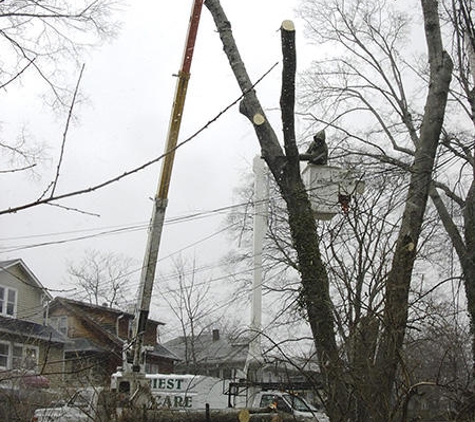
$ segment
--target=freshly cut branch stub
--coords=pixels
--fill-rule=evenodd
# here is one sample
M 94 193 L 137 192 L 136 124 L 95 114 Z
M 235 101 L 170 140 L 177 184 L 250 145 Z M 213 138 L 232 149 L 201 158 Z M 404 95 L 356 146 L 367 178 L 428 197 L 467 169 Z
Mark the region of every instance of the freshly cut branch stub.
M 282 22 L 282 26 L 281 28 L 287 31 L 295 31 L 295 26 L 293 22 L 294 21 L 289 20 L 285 20 Z
M 261 124 L 265 123 L 265 117 L 259 113 L 256 113 L 253 117 L 253 123 L 258 126 L 263 125 Z

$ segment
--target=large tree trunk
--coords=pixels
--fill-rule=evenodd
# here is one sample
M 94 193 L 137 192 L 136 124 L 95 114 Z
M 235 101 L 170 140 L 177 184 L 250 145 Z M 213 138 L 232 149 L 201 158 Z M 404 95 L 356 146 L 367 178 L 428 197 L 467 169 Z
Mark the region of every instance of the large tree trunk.
M 316 346 L 320 366 L 326 382 L 327 403 L 326 409 L 332 421 L 362 421 L 387 422 L 391 420 L 391 396 L 407 321 L 409 288 L 416 254 L 416 250 L 428 197 L 432 171 L 444 114 L 452 67 L 450 59 L 442 49 L 437 12 L 437 2 L 433 0 L 422 0 L 429 50 L 431 77 L 420 141 L 416 151 L 406 205 L 392 268 L 387 287 L 383 331 L 376 364 L 368 357 L 369 364 L 364 367 L 376 369 L 369 374 L 358 374 L 365 376 L 349 377 L 350 372 L 356 375 L 357 368 L 351 368 L 348 373 L 339 354 L 334 328 L 333 308 L 329 292 L 328 276 L 320 254 L 316 225 L 308 197 L 300 175 L 299 155 L 295 141 L 294 124 L 294 102 L 295 48 L 293 27 L 284 24 L 282 28 L 283 54 L 283 83 L 281 100 L 285 153 L 263 111 L 234 41 L 230 24 L 223 11 L 218 0 L 206 0 L 205 4 L 212 14 L 230 64 L 243 95 L 240 109 L 253 125 L 261 146 L 262 154 L 274 177 L 286 202 L 292 239 L 297 254 L 302 286 L 301 298 L 306 310 Z M 353 388 L 356 397 L 349 398 Z
M 474 358 L 472 364 L 473 366 L 475 363 L 475 280 L 475 180 L 473 180 L 465 201 L 465 206 L 463 211 L 464 223 L 465 248 L 458 254 L 462 267 L 464 278 L 467 301 L 468 311 L 471 323 L 472 335 L 472 355 Z M 472 367 L 472 375 L 475 375 L 475 368 Z
M 447 53 L 443 50 L 439 22 L 437 4 L 437 0 L 421 0 L 423 12 L 430 67 L 430 82 L 419 139 L 411 171 L 410 183 L 397 244 L 389 276 L 386 285 L 383 333 L 376 363 L 377 380 L 375 393 L 381 406 L 380 414 L 376 420 L 383 422 L 391 420 L 391 400 L 392 390 L 406 329 L 408 314 L 408 302 L 411 278 L 419 239 L 430 188 L 433 168 L 441 132 L 452 73 L 452 62 Z
M 326 270 L 321 258 L 315 221 L 308 196 L 300 175 L 299 153 L 295 141 L 294 124 L 295 36 L 293 27 L 283 24 L 282 31 L 284 61 L 282 94 L 281 99 L 284 133 L 285 153 L 258 100 L 232 35 L 231 26 L 218 0 L 206 0 L 205 5 L 211 12 L 236 79 L 243 94 L 243 99 L 240 105 L 240 111 L 253 125 L 261 147 L 262 154 L 278 185 L 286 203 L 292 238 L 297 252 L 302 285 L 301 299 L 306 311 L 315 342 L 318 357 L 322 372 L 328 381 L 327 391 L 329 406 L 326 410 L 331 414 L 336 414 L 332 407 L 346 402 L 340 398 L 345 397 L 342 368 L 335 337 L 332 303 L 329 294 L 329 283 Z
M 463 214 L 464 238 L 460 233 L 458 226 L 455 223 L 452 216 L 447 209 L 435 186 L 431 187 L 430 195 L 446 231 L 450 238 L 458 257 L 462 269 L 469 317 L 472 330 L 472 365 L 475 363 L 475 335 L 474 331 L 475 323 L 475 176 L 463 205 Z M 472 375 L 472 379 L 475 375 L 475 368 L 472 366 Z

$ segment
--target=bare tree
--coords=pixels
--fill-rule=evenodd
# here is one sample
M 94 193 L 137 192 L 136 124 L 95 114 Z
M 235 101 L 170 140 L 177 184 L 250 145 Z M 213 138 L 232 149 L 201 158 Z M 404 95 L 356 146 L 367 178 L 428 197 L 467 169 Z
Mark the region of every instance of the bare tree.
M 368 177 L 365 195 L 353 197 L 347 210 L 329 221 L 319 223 L 317 227 L 321 241 L 321 248 L 329 278 L 331 295 L 334 307 L 336 333 L 341 354 L 347 365 L 347 382 L 360 386 L 374 369 L 367 360 L 367 356 L 375 356 L 384 308 L 384 290 L 396 241 L 401 209 L 404 202 L 404 185 L 407 174 L 393 169 L 374 165 L 372 176 Z M 265 304 L 269 304 L 272 296 L 277 298 L 266 309 L 270 316 L 271 324 L 265 326 L 263 334 L 270 345 L 270 350 L 277 352 L 297 368 L 307 360 L 295 361 L 296 345 L 304 346 L 308 343 L 302 320 L 304 305 L 295 273 L 299 265 L 291 249 L 291 241 L 283 205 L 276 192 L 272 189 L 268 234 L 265 248 L 264 277 Z M 434 280 L 425 281 L 424 273 L 445 259 L 447 239 L 439 223 L 428 215 L 422 235 L 410 296 L 408 325 L 417 332 L 425 330 L 426 319 L 430 319 L 432 307 L 427 306 L 427 301 L 440 294 L 436 281 L 441 287 L 446 284 L 434 274 Z M 234 212 L 229 218 L 235 223 L 240 219 L 242 224 L 233 224 L 233 235 L 249 248 L 252 226 L 246 217 L 249 213 Z M 394 400 L 404 400 L 416 383 L 429 380 L 419 373 L 410 378 L 398 376 Z M 403 366 L 419 365 L 420 361 L 404 351 L 400 356 Z M 249 267 L 251 258 L 244 252 L 233 260 L 242 263 L 242 269 Z M 452 322 L 452 315 L 436 314 L 448 328 Z M 453 341 L 446 332 L 440 331 L 438 341 Z M 432 366 L 438 366 L 439 358 L 434 354 L 429 354 Z M 246 202 L 246 195 L 253 195 L 244 187 L 242 202 Z M 360 161 L 361 167 L 368 163 L 366 159 Z M 371 402 L 367 398 L 361 397 L 362 401 Z M 353 395 L 364 394 L 355 390 Z
M 418 330 L 411 330 L 406 341 L 404 353 L 405 357 L 400 373 L 400 383 L 398 387 L 405 390 L 403 406 L 404 413 L 409 417 L 417 417 L 447 420 L 470 420 L 469 413 L 466 407 L 466 400 L 472 380 L 471 365 L 470 330 L 468 320 L 461 309 L 455 312 L 451 297 L 438 295 L 426 296 L 424 302 L 420 302 L 418 307 L 423 316 L 419 321 Z M 468 406 L 473 412 L 473 404 Z
M 110 17 L 120 3 L 115 0 L 82 0 L 71 2 L 64 0 L 49 0 L 40 2 L 32 0 L 3 1 L 0 13 L 0 41 L 4 57 L 0 70 L 0 87 L 5 88 L 33 73 L 52 91 L 54 103 L 68 107 L 70 102 L 65 99 L 65 94 L 71 93 L 68 87 L 62 86 L 65 69 L 58 68 L 58 62 L 74 63 L 78 64 L 81 50 L 111 38 L 117 31 L 117 23 Z
M 65 0 L 48 0 L 39 2 L 34 0 L 3 1 L 0 7 L 0 46 L 2 50 L 2 62 L 0 66 L 0 88 L 4 91 L 13 89 L 20 84 L 39 88 L 46 102 L 56 110 L 63 113 L 72 111 L 72 103 L 77 100 L 77 91 L 69 77 L 73 70 L 79 70 L 81 57 L 83 51 L 112 38 L 118 30 L 118 25 L 113 15 L 119 5 L 118 0 L 81 0 L 72 2 Z M 39 161 L 45 157 L 45 147 L 34 140 L 34 137 L 25 126 L 18 134 L 10 139 L 0 135 L 0 152 L 3 160 L 0 173 L 14 173 L 35 169 Z
M 334 57 L 315 65 L 305 78 L 305 104 L 314 110 L 317 103 L 321 105 L 318 121 L 331 126 L 353 141 L 353 146 L 343 141 L 338 149 L 342 154 L 355 149 L 355 141 L 360 144 L 358 154 L 366 153 L 376 159 L 406 170 L 419 140 L 419 133 L 424 113 L 420 94 L 429 81 L 428 69 L 415 59 L 415 43 L 409 47 L 409 35 L 415 32 L 409 14 L 394 7 L 387 7 L 382 3 L 361 2 L 359 7 L 353 8 L 338 1 L 303 1 L 302 16 L 309 22 L 309 34 L 319 42 L 333 42 L 339 45 L 339 58 Z M 445 117 L 442 141 L 438 150 L 430 193 L 430 197 L 458 257 L 465 288 L 470 319 L 475 322 L 475 261 L 473 253 L 475 223 L 474 216 L 474 155 L 473 151 L 474 107 L 474 38 L 473 7 L 470 1 L 459 0 L 441 2 L 441 15 L 447 29 L 444 33 L 446 44 L 450 46 L 454 64 L 454 75 L 448 100 L 449 107 Z M 446 268 L 451 270 L 457 272 L 458 265 L 447 262 Z M 334 106 L 331 113 L 323 112 L 330 103 Z M 355 120 L 352 116 L 365 114 L 366 119 Z M 475 357 L 475 345 L 471 345 Z
M 295 43 L 295 32 L 292 24 L 287 22 L 282 26 L 283 67 L 281 103 L 284 138 L 284 148 L 282 148 L 260 105 L 233 38 L 230 24 L 217 0 L 207 0 L 205 4 L 212 14 L 236 79 L 244 95 L 240 109 L 253 125 L 262 149 L 262 153 L 278 185 L 282 196 L 286 203 L 291 234 L 298 259 L 298 267 L 301 277 L 301 294 L 314 339 L 320 367 L 325 378 L 327 400 L 327 411 L 332 421 L 357 420 L 389 421 L 395 418 L 391 399 L 408 317 L 408 303 L 412 274 L 429 192 L 430 182 L 441 131 L 452 70 L 452 63 L 447 53 L 443 50 L 438 17 L 437 2 L 429 0 L 421 1 L 430 66 L 430 80 L 419 137 L 411 163 L 411 169 L 402 219 L 399 226 L 396 246 L 388 276 L 385 282 L 384 308 L 381 320 L 381 329 L 374 355 L 366 357 L 373 370 L 359 385 L 349 382 L 345 363 L 340 354 L 336 336 L 332 301 L 330 295 L 328 274 L 323 263 L 319 247 L 320 242 L 308 197 L 300 175 L 299 152 L 296 144 L 294 127 Z M 371 403 L 379 403 L 378 409 L 367 405 Z M 354 415 L 354 409 L 359 407 L 361 411 Z
M 196 260 L 192 261 L 188 268 L 182 256 L 174 260 L 174 279 L 177 282 L 169 283 L 168 289 L 160 292 L 163 298 L 169 306 L 180 326 L 180 330 L 184 340 L 185 350 L 184 356 L 186 365 L 193 367 L 198 364 L 195 349 L 195 343 L 196 339 L 202 332 L 208 328 L 209 320 L 209 315 L 213 306 L 209 296 L 210 290 L 210 286 L 209 282 L 198 280 L 196 274 Z
M 78 264 L 70 263 L 68 270 L 73 282 L 77 285 L 79 291 L 75 293 L 75 297 L 84 295 L 84 300 L 92 304 L 99 305 L 104 305 L 110 307 L 119 307 L 130 304 L 130 277 L 133 273 L 133 260 L 123 255 L 111 252 L 107 253 L 94 250 L 87 250 L 83 258 Z
M 199 367 L 203 362 L 203 336 L 209 337 L 214 329 L 220 330 L 222 335 L 228 326 L 236 327 L 235 321 L 229 317 L 227 310 L 232 303 L 227 294 L 223 295 L 223 289 L 213 287 L 213 280 L 209 275 L 201 274 L 196 260 L 188 261 L 181 256 L 173 261 L 174 270 L 172 274 L 160 276 L 165 287 L 158 292 L 161 298 L 165 301 L 175 320 L 169 324 L 174 335 L 172 343 L 176 342 L 175 346 L 179 348 L 184 360 L 183 364 L 191 373 L 199 373 Z
M 345 7 L 342 2 L 303 1 L 302 15 L 308 21 L 311 37 L 320 42 L 335 42 L 341 49 L 337 61 L 335 56 L 314 66 L 304 79 L 304 104 L 313 110 L 318 102 L 322 107 L 318 121 L 336 129 L 342 137 L 351 139 L 352 145 L 343 140 L 335 149 L 344 155 L 350 151 L 368 155 L 375 159 L 406 170 L 417 145 L 424 112 L 420 94 L 429 81 L 427 68 L 414 58 L 414 44 L 409 48 L 409 35 L 415 31 L 409 15 L 394 7 L 386 7 L 381 3 L 361 3 L 359 8 Z M 438 149 L 430 196 L 458 256 L 464 278 L 470 313 L 474 320 L 474 274 L 472 250 L 474 223 L 471 212 L 473 199 L 473 54 L 473 27 L 471 3 L 463 1 L 442 2 L 441 14 L 451 31 L 444 33 L 448 46 L 453 46 L 451 50 L 455 65 L 449 98 L 449 109 L 444 124 L 442 143 Z M 330 103 L 335 106 L 330 114 L 323 112 Z M 353 120 L 354 115 L 365 115 L 365 119 Z M 335 17 L 334 26 L 329 21 L 329 16 Z

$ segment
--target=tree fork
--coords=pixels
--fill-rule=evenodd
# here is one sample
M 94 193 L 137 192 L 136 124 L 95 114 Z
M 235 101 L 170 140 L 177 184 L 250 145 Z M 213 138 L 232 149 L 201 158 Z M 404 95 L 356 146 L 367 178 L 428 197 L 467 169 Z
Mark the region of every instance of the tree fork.
M 382 337 L 377 359 L 377 375 L 380 389 L 375 391 L 380 398 L 381 408 L 379 421 L 384 422 L 391 420 L 390 399 L 405 335 L 408 313 L 409 292 L 417 247 L 432 182 L 431 178 L 442 127 L 453 67 L 450 57 L 443 49 L 436 0 L 421 0 L 424 19 L 430 69 L 430 81 L 420 133 L 420 138 L 415 152 L 408 192 L 397 243 L 386 287 Z
M 290 230 L 297 254 L 302 285 L 302 300 L 305 307 L 316 347 L 320 365 L 326 381 L 328 402 L 327 412 L 334 415 L 333 420 L 339 420 L 348 407 L 343 372 L 343 364 L 339 356 L 334 327 L 333 305 L 330 298 L 328 276 L 320 254 L 316 224 L 306 190 L 301 178 L 298 149 L 295 141 L 294 118 L 295 80 L 296 63 L 295 30 L 291 21 L 285 21 L 281 29 L 283 56 L 283 76 L 281 102 L 284 136 L 285 154 L 272 127 L 267 119 L 254 90 L 232 35 L 231 26 L 218 0 L 206 0 L 205 5 L 212 15 L 232 70 L 244 96 L 240 106 L 240 111 L 252 123 L 261 147 L 262 155 L 276 180 L 287 206 Z

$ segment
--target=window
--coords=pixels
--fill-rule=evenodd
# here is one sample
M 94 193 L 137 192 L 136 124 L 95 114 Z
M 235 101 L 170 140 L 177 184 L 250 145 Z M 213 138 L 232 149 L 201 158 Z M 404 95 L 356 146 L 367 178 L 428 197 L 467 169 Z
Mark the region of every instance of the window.
M 68 334 L 68 317 L 66 316 L 61 316 L 59 317 L 52 317 L 51 316 L 49 325 L 54 328 L 58 331 L 67 336 Z
M 156 374 L 160 373 L 160 369 L 158 364 L 156 363 L 149 363 L 147 362 L 145 366 L 146 366 L 146 373 L 151 374 Z
M 291 409 L 290 407 L 282 397 L 277 396 L 275 400 L 276 408 L 278 410 L 287 413 L 292 413 Z
M 13 345 L 12 362 L 12 369 L 20 369 L 22 368 L 23 356 L 23 346 L 21 345 L 15 344 Z
M 68 317 L 66 316 L 60 316 L 58 322 L 58 331 L 67 336 L 68 332 Z
M 36 370 L 38 363 L 38 358 L 39 350 L 37 346 L 27 345 L 14 343 L 0 342 L 0 368 L 5 369 L 19 369 Z
M 29 346 L 25 345 L 23 349 L 23 358 L 24 356 L 23 367 L 26 369 L 32 370 L 36 370 L 38 363 L 38 357 L 39 351 L 38 347 L 34 346 Z
M 233 377 L 233 369 L 231 368 L 223 368 L 222 373 L 222 377 L 220 378 L 228 379 L 232 379 Z
M 261 408 L 264 408 L 270 406 L 274 401 L 274 395 L 270 395 L 264 394 L 266 395 L 262 395 L 260 405 Z
M 0 286 L 0 314 L 6 316 L 10 316 L 14 317 L 16 315 L 16 311 L 17 293 L 16 289 L 11 288 L 2 286 Z
M 5 369 L 9 368 L 8 367 L 9 346 L 9 343 L 0 342 L 0 368 Z

